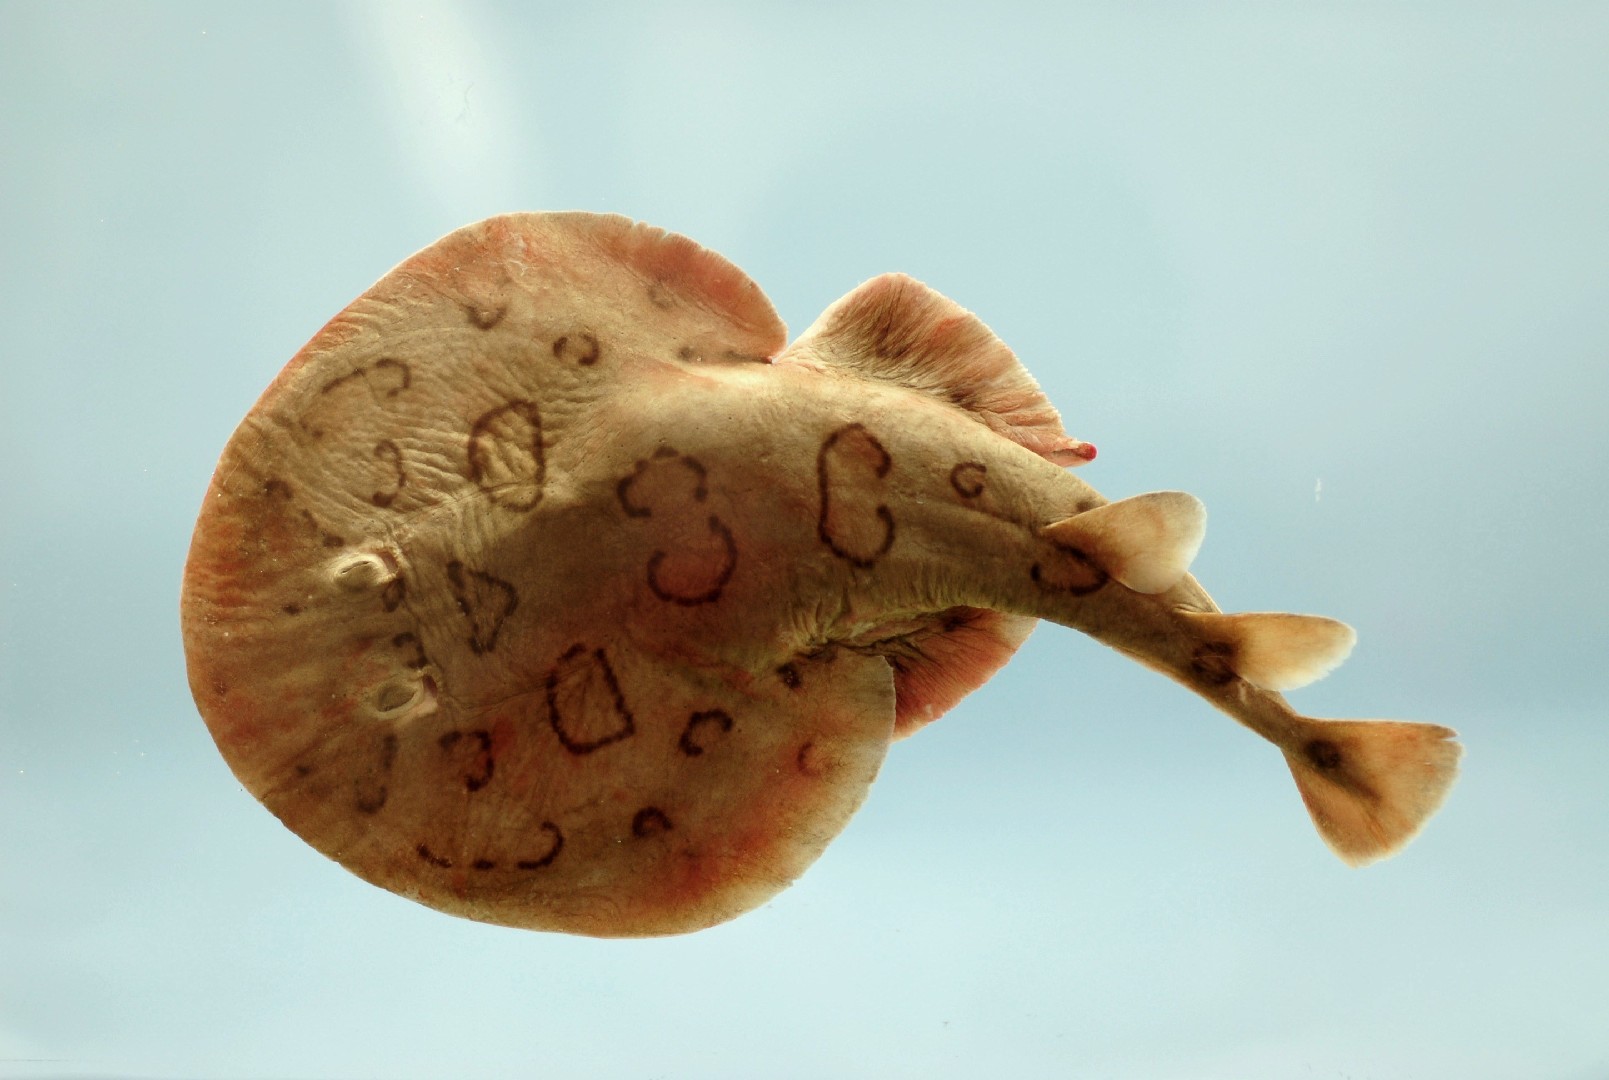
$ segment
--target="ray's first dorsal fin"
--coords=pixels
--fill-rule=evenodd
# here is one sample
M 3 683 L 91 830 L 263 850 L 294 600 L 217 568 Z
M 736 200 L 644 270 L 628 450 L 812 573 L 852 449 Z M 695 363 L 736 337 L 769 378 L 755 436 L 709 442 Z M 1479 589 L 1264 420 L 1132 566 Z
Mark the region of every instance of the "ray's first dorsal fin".
M 1095 447 L 1067 436 L 1057 411 L 1009 348 L 977 317 L 948 298 L 905 274 L 891 273 L 871 279 L 829 307 L 780 359 L 811 360 L 849 370 L 862 378 L 877 379 L 920 390 L 962 408 L 996 432 L 1058 464 L 1072 466 L 1094 459 Z
M 1095 557 L 1112 577 L 1137 592 L 1152 594 L 1168 591 L 1184 577 L 1203 540 L 1206 520 L 1205 508 L 1196 497 L 1177 490 L 1144 494 L 1103 505 L 1046 526 L 1042 534 L 1055 542 L 1076 546 Z

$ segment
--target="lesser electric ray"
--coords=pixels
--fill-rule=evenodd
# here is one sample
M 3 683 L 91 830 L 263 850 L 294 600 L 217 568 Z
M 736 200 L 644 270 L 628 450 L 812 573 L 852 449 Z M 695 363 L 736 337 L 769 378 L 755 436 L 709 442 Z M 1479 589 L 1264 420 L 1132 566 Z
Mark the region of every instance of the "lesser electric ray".
M 1281 749 L 1322 836 L 1349 863 L 1388 855 L 1414 834 L 1453 782 L 1459 750 L 1448 728 L 1419 723 L 1314 720 L 1294 713 L 1278 693 L 1318 678 L 1346 656 L 1354 636 L 1342 623 L 1307 615 L 1222 614 L 1186 570 L 1203 537 L 1204 511 L 1191 495 L 1164 491 L 1110 503 L 1066 469 L 1092 459 L 1011 352 L 975 316 L 908 276 L 879 276 L 845 296 L 790 346 L 770 301 L 735 265 L 682 237 L 611 215 L 509 214 L 458 230 L 407 260 L 326 325 L 272 383 L 227 445 L 196 524 L 181 608 L 192 691 L 221 751 L 244 785 L 307 842 L 369 881 L 445 911 L 501 924 L 605 936 L 695 931 L 754 908 L 808 868 L 864 799 L 890 743 L 933 720 L 1002 666 L 1040 617 L 1080 630 L 1179 681 Z

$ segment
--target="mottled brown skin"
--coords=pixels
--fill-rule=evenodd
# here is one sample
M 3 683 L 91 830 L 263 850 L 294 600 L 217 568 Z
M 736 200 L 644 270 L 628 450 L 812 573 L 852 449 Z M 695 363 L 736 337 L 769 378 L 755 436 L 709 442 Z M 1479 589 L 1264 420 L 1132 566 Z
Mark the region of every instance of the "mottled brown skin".
M 1217 609 L 1191 578 L 1151 596 L 1119 586 L 1101 559 L 1044 530 L 1106 501 L 1060 465 L 1088 456 L 1005 353 L 999 378 L 958 379 L 933 354 L 961 366 L 993 339 L 973 321 L 910 322 L 897 306 L 863 326 L 820 325 L 790 349 L 768 300 L 732 265 L 674 235 L 592 215 L 508 215 L 457 232 L 400 266 L 323 329 L 269 388 L 225 449 L 198 521 L 185 579 L 182 615 L 193 694 L 222 752 L 245 786 L 306 841 L 369 881 L 449 912 L 500 924 L 610 936 L 688 932 L 759 905 L 806 869 L 861 803 L 891 740 L 931 719 L 1002 664 L 1038 617 L 1079 628 L 1181 681 L 1276 744 L 1343 779 L 1352 753 L 1236 674 L 1234 656 L 1187 616 Z M 848 360 L 831 352 L 846 340 L 866 346 Z

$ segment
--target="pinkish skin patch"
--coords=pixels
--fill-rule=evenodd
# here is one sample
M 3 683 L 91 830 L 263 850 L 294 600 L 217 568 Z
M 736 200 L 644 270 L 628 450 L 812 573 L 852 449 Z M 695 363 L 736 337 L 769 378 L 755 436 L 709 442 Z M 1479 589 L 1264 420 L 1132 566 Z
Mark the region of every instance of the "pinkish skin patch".
M 1073 440 L 1069 440 L 1070 444 L 1046 452 L 1040 451 L 1047 459 L 1056 464 L 1068 467 L 1080 465 L 1096 459 L 1097 450 L 1093 444 Z

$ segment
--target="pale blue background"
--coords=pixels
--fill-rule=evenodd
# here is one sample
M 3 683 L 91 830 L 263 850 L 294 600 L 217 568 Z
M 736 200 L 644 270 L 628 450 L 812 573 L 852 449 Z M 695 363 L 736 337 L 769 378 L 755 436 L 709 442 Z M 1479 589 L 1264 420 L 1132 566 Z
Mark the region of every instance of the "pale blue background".
M 1609 8 L 1602 4 L 1260 5 L 785 5 L 0 5 L 0 1077 L 1001 1077 L 1598 1080 L 1609 1075 L 1609 569 Z M 738 922 L 683 939 L 603 943 L 452 920 L 361 883 L 287 833 L 233 781 L 188 699 L 177 627 L 178 582 L 191 525 L 218 451 L 263 386 L 316 328 L 394 263 L 454 227 L 502 210 L 617 210 L 688 234 L 745 266 L 799 331 L 832 299 L 876 271 L 906 269 L 979 312 L 1017 351 L 1100 459 L 1082 474 L 1111 496 L 1174 486 L 1198 493 L 1212 514 L 1197 573 L 1227 608 L 1312 610 L 1349 619 L 1362 639 L 1348 665 L 1292 701 L 1314 715 L 1415 717 L 1457 725 L 1468 747 L 1466 772 L 1443 813 L 1400 859 L 1347 871 L 1317 841 L 1277 752 L 1178 688 L 1064 629 L 1043 626 L 1009 668 L 939 724 L 894 749 L 863 813 L 798 885 Z

